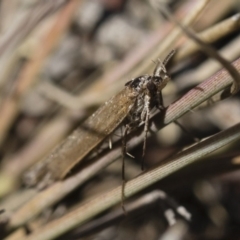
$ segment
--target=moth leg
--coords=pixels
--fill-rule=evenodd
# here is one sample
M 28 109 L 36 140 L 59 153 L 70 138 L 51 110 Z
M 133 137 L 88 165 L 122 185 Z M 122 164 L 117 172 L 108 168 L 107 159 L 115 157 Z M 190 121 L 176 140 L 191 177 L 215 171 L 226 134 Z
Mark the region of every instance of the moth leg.
M 112 139 L 110 135 L 108 140 L 109 142 L 109 149 L 112 149 Z
M 144 170 L 144 159 L 143 161 L 145 154 L 146 150 L 146 146 L 147 136 L 149 130 L 149 126 L 150 110 L 150 99 L 147 99 L 146 102 L 145 118 L 144 121 L 144 136 L 143 149 L 142 156 L 141 165 L 141 169 Z
M 164 103 L 162 93 L 160 90 L 157 95 L 157 102 L 156 106 L 160 111 L 163 110 L 164 110 L 165 106 L 164 108 Z
M 125 155 L 127 152 L 127 148 L 126 150 L 127 146 L 126 147 L 127 143 L 127 135 L 130 129 L 131 128 L 129 124 L 128 123 L 125 127 L 122 140 L 122 183 L 121 200 L 121 206 L 125 215 L 127 214 L 127 213 L 124 206 L 125 194 L 124 196 L 125 180 Z

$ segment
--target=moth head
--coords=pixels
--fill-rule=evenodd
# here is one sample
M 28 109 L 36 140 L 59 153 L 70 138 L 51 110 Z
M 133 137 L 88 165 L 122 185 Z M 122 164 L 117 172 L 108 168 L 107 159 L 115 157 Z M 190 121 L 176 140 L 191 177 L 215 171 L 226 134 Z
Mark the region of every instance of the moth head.
M 139 91 L 143 89 L 149 80 L 150 76 L 148 75 L 144 75 L 140 76 L 136 78 L 133 79 L 125 84 L 125 86 L 127 86 L 134 89 L 134 90 Z
M 152 81 L 156 86 L 156 88 L 160 91 L 164 88 L 170 79 L 170 77 L 167 73 L 163 73 L 165 74 L 162 74 L 162 76 L 152 76 Z
M 166 57 L 163 62 L 159 59 L 158 58 L 158 63 L 157 63 L 153 73 L 153 82 L 157 85 L 159 90 L 160 90 L 164 87 L 165 87 L 169 80 L 170 80 L 170 76 L 169 76 L 167 71 L 166 66 L 174 54 L 175 52 L 175 50 L 172 50 Z
M 156 91 L 158 90 L 157 84 L 153 81 L 148 81 L 147 85 L 146 86 L 149 92 L 153 94 L 157 92 Z

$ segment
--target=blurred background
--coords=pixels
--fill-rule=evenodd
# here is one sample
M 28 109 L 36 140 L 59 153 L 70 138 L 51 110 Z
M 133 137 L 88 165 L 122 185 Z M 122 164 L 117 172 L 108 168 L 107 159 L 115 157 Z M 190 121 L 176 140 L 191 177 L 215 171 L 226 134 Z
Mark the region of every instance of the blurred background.
M 121 184 L 121 161 L 119 160 L 102 170 L 67 194 L 48 206 L 41 209 L 41 213 L 33 216 L 31 222 L 26 220 L 24 227 L 20 226 L 9 227 L 8 223 L 23 206 L 27 207 L 28 201 L 39 194 L 37 190 L 26 188 L 22 182 L 22 176 L 29 168 L 45 156 L 74 129 L 78 126 L 102 104 L 122 89 L 127 81 L 142 74 L 152 74 L 157 58 L 164 59 L 171 49 L 177 49 L 177 53 L 169 70 L 172 80 L 163 91 L 164 105 L 167 106 L 178 99 L 193 87 L 207 79 L 222 67 L 209 58 L 172 23 L 167 20 L 146 0 L 1 0 L 0 5 L 0 185 L 0 208 L 5 211 L 1 214 L 2 234 L 9 239 L 24 239 L 24 236 L 71 211 L 85 199 L 113 188 Z M 182 170 L 147 189 L 140 195 L 135 197 L 134 202 L 139 197 L 162 190 L 169 196 L 165 199 L 157 198 L 149 203 L 143 204 L 129 212 L 128 216 L 124 216 L 118 206 L 104 213 L 109 214 L 119 211 L 117 216 L 108 221 L 101 216 L 96 220 L 99 226 L 77 227 L 69 232 L 63 234 L 56 239 L 212 239 L 240 239 L 240 196 L 239 147 L 237 143 L 223 149 L 205 159 Z M 187 133 L 175 124 L 171 124 L 148 139 L 145 160 L 146 169 L 150 168 L 178 152 L 184 147 L 194 142 L 194 138 L 202 139 L 238 123 L 240 119 L 240 100 L 238 95 L 214 104 L 210 103 L 183 116 L 178 121 L 187 129 Z M 231 62 L 240 57 L 240 4 L 238 0 L 206 0 L 203 9 L 187 23 L 191 28 L 219 51 L 219 53 Z M 182 1 L 166 0 L 161 3 L 166 4 L 177 19 L 184 21 L 194 13 L 202 1 Z M 141 173 L 140 161 L 142 153 L 142 144 L 129 151 L 135 158 L 126 157 L 126 175 L 129 180 Z M 176 211 L 180 205 L 192 216 L 190 222 Z M 174 208 L 175 216 L 171 217 L 168 210 Z M 12 233 L 13 228 L 17 229 Z

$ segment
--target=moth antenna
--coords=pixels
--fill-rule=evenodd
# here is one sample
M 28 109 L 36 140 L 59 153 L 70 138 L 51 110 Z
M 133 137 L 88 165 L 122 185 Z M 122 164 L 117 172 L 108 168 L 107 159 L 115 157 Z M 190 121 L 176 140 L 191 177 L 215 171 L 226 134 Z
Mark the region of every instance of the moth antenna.
M 153 72 L 153 76 L 159 76 L 162 74 L 159 74 L 163 71 L 166 72 L 165 66 L 162 61 L 158 58 L 158 63 L 155 68 Z
M 163 62 L 163 65 L 166 66 L 169 61 L 175 53 L 176 51 L 177 50 L 173 49 L 171 51 L 166 57 Z
M 169 61 L 175 53 L 176 51 L 173 49 L 166 57 L 163 62 L 158 58 L 158 63 L 155 68 L 153 74 L 153 76 L 161 76 L 161 74 L 163 71 L 166 75 L 167 71 L 165 67 Z

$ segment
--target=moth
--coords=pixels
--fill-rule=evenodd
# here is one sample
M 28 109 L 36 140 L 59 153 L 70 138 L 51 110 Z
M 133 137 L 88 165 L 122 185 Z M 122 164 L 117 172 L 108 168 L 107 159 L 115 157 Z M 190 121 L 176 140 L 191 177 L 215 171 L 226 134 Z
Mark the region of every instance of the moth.
M 127 154 L 126 147 L 126 142 L 125 140 L 128 133 L 129 132 L 143 124 L 144 124 L 144 130 L 145 134 L 143 147 L 143 151 L 142 158 L 145 154 L 146 146 L 146 140 L 149 127 L 149 122 L 150 112 L 155 106 L 160 110 L 164 109 L 163 102 L 162 94 L 162 90 L 167 84 L 170 79 L 166 69 L 166 65 L 175 52 L 176 51 L 172 50 L 162 63 L 158 58 L 158 63 L 154 70 L 153 75 L 144 75 L 136 78 L 126 83 L 125 86 L 132 89 L 136 92 L 135 101 L 134 105 L 131 108 L 129 112 L 127 117 L 129 121 L 125 128 L 123 140 L 123 152 Z M 143 170 L 143 163 L 142 168 Z
M 144 75 L 133 79 L 125 84 L 125 88 L 106 102 L 81 125 L 76 129 L 46 157 L 32 167 L 24 176 L 24 181 L 26 185 L 31 186 L 37 185 L 42 188 L 57 180 L 65 178 L 68 173 L 72 169 L 81 161 L 85 158 L 108 137 L 114 132 L 125 119 L 129 122 L 125 126 L 123 137 L 123 156 L 126 152 L 126 138 L 127 134 L 137 128 L 143 123 L 145 135 L 144 141 L 143 154 L 145 153 L 146 145 L 146 140 L 148 131 L 150 111 L 154 106 L 162 110 L 162 95 L 161 91 L 170 79 L 166 69 L 166 65 L 175 52 L 172 50 L 162 63 L 159 59 L 152 75 Z
M 173 49 L 164 60 L 162 63 L 159 58 L 157 63 L 152 75 L 147 74 L 136 78 L 126 83 L 125 86 L 133 90 L 135 94 L 135 101 L 129 112 L 127 116 L 129 123 L 125 127 L 122 143 L 122 181 L 123 179 L 122 188 L 122 208 L 125 214 L 126 212 L 124 206 L 124 197 L 125 175 L 125 164 L 124 157 L 127 153 L 126 144 L 126 140 L 127 134 L 136 128 L 143 124 L 144 126 L 144 133 L 143 150 L 141 167 L 143 171 L 144 165 L 143 159 L 146 150 L 146 146 L 147 134 L 149 130 L 149 122 L 150 114 L 151 110 L 155 107 L 160 110 L 164 110 L 162 94 L 162 90 L 167 84 L 170 79 L 170 77 L 166 69 L 166 65 L 174 54 L 175 52 Z

